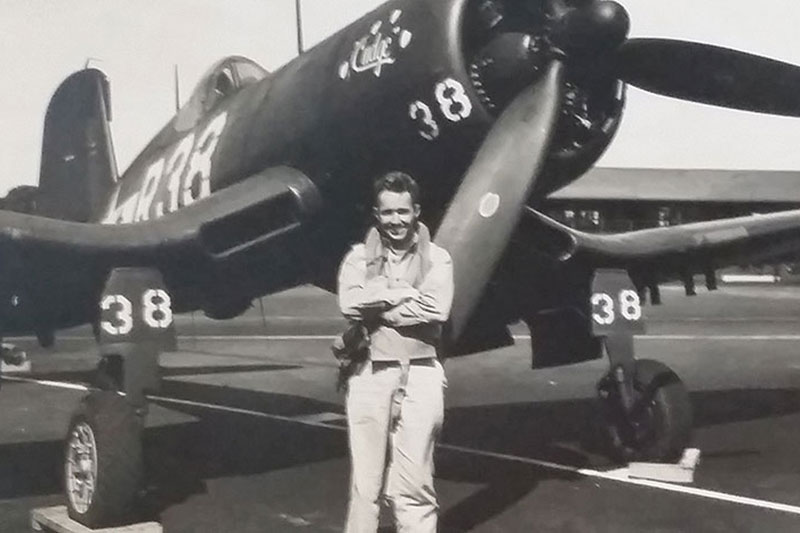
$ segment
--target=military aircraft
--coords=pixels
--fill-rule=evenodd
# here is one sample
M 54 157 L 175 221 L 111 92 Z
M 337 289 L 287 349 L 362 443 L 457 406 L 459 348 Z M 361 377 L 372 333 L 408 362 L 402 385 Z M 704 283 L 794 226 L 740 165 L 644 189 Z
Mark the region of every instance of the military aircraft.
M 141 479 L 141 398 L 156 376 L 151 352 L 124 346 L 147 344 L 137 332 L 172 328 L 172 313 L 199 309 L 214 318 L 231 318 L 244 311 L 255 297 L 308 282 L 333 291 L 337 265 L 351 243 L 361 239 L 370 214 L 371 179 L 390 170 L 404 170 L 421 182 L 423 217 L 455 261 L 456 294 L 446 347 L 451 354 L 488 349 L 509 342 L 507 324 L 523 319 L 533 332 L 533 367 L 572 363 L 609 354 L 612 369 L 598 384 L 611 446 L 622 458 L 669 458 L 685 447 L 692 429 L 687 389 L 670 369 L 654 360 L 633 360 L 631 337 L 613 333 L 641 320 L 638 292 L 619 282 L 592 282 L 598 269 L 617 268 L 638 287 L 695 271 L 704 272 L 750 258 L 777 256 L 800 248 L 800 210 L 610 235 L 585 234 L 562 225 L 539 212 L 549 193 L 573 181 L 593 165 L 614 137 L 624 109 L 626 84 L 677 98 L 737 109 L 791 116 L 800 116 L 800 68 L 742 52 L 685 41 L 628 38 L 629 16 L 621 4 L 603 0 L 390 0 L 271 74 L 244 57 L 226 57 L 208 69 L 189 98 L 122 175 L 118 175 L 109 128 L 111 113 L 109 84 L 100 70 L 88 68 L 71 75 L 56 91 L 46 113 L 39 188 L 33 214 L 0 211 L 0 319 L 3 335 L 36 334 L 43 345 L 51 344 L 57 329 L 90 322 L 105 345 L 101 367 L 104 384 L 128 393 L 93 392 L 73 419 L 67 437 L 65 467 L 69 515 L 90 526 L 114 523 L 130 509 Z

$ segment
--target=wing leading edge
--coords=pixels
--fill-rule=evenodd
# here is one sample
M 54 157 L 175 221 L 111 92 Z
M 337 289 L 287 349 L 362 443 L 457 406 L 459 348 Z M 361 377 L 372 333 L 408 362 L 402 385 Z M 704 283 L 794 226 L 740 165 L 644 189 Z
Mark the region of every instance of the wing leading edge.
M 302 235 L 309 227 L 309 221 L 322 205 L 314 183 L 300 171 L 286 167 L 274 167 L 256 174 L 170 216 L 136 224 L 106 225 L 65 221 L 0 210 L 0 310 L 5 296 L 22 291 L 39 295 L 34 298 L 40 305 L 44 299 L 65 295 L 74 299 L 84 299 L 101 287 L 109 270 L 116 267 L 131 266 L 156 267 L 172 282 L 169 290 L 203 290 L 210 285 L 201 281 L 228 266 L 266 257 L 275 264 L 282 256 L 293 257 L 303 241 Z
M 66 221 L 7 211 L 0 211 L 0 250 L 18 252 L 41 252 L 47 250 L 57 253 L 81 254 L 88 260 L 104 259 L 113 264 L 157 263 L 157 253 L 182 247 L 193 248 L 210 259 L 221 259 L 279 234 L 290 232 L 299 227 L 319 206 L 319 194 L 313 182 L 299 171 L 286 167 L 278 167 L 264 171 L 223 190 L 170 216 L 136 224 L 106 225 Z M 234 232 L 238 228 L 246 231 Z
M 554 236 L 560 238 L 560 245 L 556 251 L 562 261 L 583 261 L 595 268 L 604 267 L 626 268 L 634 272 L 649 269 L 650 273 L 664 279 L 676 273 L 696 271 L 701 272 L 730 265 L 777 261 L 800 253 L 800 210 L 796 210 L 635 231 L 616 234 L 591 234 L 572 229 L 531 208 L 526 208 L 523 231 L 532 235 L 539 235 L 552 241 Z

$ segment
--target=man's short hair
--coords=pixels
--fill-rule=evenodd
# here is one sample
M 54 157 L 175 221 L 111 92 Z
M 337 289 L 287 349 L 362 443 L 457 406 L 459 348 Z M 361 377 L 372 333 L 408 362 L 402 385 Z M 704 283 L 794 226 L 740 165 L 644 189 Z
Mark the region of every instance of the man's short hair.
M 374 186 L 374 195 L 373 199 L 374 205 L 378 205 L 378 198 L 381 192 L 388 191 L 398 193 L 409 192 L 413 204 L 419 204 L 419 187 L 415 180 L 408 174 L 400 171 L 392 171 L 376 179 Z

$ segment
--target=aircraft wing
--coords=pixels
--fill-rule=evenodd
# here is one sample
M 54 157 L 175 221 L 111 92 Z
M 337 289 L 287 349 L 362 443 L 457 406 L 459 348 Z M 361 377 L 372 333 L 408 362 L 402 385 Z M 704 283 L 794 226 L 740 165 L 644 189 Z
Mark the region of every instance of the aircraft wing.
M 133 224 L 109 225 L 66 221 L 7 211 L 0 211 L 0 311 L 13 294 L 14 313 L 5 316 L 4 329 L 14 331 L 27 331 L 32 316 L 49 327 L 56 328 L 86 319 L 87 309 L 97 309 L 90 296 L 98 294 L 111 268 L 123 266 L 156 267 L 161 271 L 170 288 L 184 293 L 204 290 L 210 286 L 203 276 L 255 255 L 260 256 L 271 250 L 279 257 L 272 262 L 290 261 L 293 250 L 298 250 L 309 220 L 320 207 L 319 195 L 315 184 L 301 172 L 290 167 L 274 167 L 261 172 L 165 217 Z M 26 313 L 24 308 L 37 310 Z
M 796 210 L 695 223 L 614 234 L 591 234 L 572 229 L 531 208 L 526 208 L 522 230 L 528 237 L 547 244 L 545 248 L 559 256 L 562 261 L 580 260 L 594 267 L 626 268 L 633 274 L 643 274 L 655 281 L 672 278 L 683 272 L 700 272 L 732 265 L 773 261 L 800 255 L 800 210 Z
M 263 172 L 225 189 L 198 203 L 181 210 L 168 217 L 132 224 L 110 225 L 66 221 L 7 211 L 0 211 L 0 252 L 50 253 L 55 260 L 60 253 L 81 255 L 85 259 L 108 258 L 111 262 L 123 264 L 153 263 L 153 254 L 182 247 L 194 247 L 202 250 L 203 255 L 216 259 L 222 259 L 279 234 L 290 232 L 300 226 L 304 220 L 318 208 L 319 200 L 316 187 L 302 172 L 286 167 L 276 167 Z

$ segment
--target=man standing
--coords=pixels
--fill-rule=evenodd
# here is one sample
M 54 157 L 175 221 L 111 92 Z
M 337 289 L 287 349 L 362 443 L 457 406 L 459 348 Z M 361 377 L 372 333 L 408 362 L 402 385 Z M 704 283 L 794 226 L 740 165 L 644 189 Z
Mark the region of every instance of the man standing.
M 356 245 L 345 258 L 339 272 L 339 305 L 345 317 L 365 325 L 370 337 L 368 359 L 349 377 L 346 404 L 352 472 L 346 532 L 371 533 L 377 531 L 382 492 L 393 506 L 398 532 L 436 532 L 438 507 L 433 482 L 433 457 L 435 442 L 443 421 L 443 403 L 444 371 L 436 356 L 442 325 L 448 318 L 453 296 L 452 262 L 448 253 L 431 242 L 428 230 L 419 220 L 418 186 L 409 175 L 392 171 L 375 182 L 374 211 L 377 225 L 370 230 L 364 243 Z

